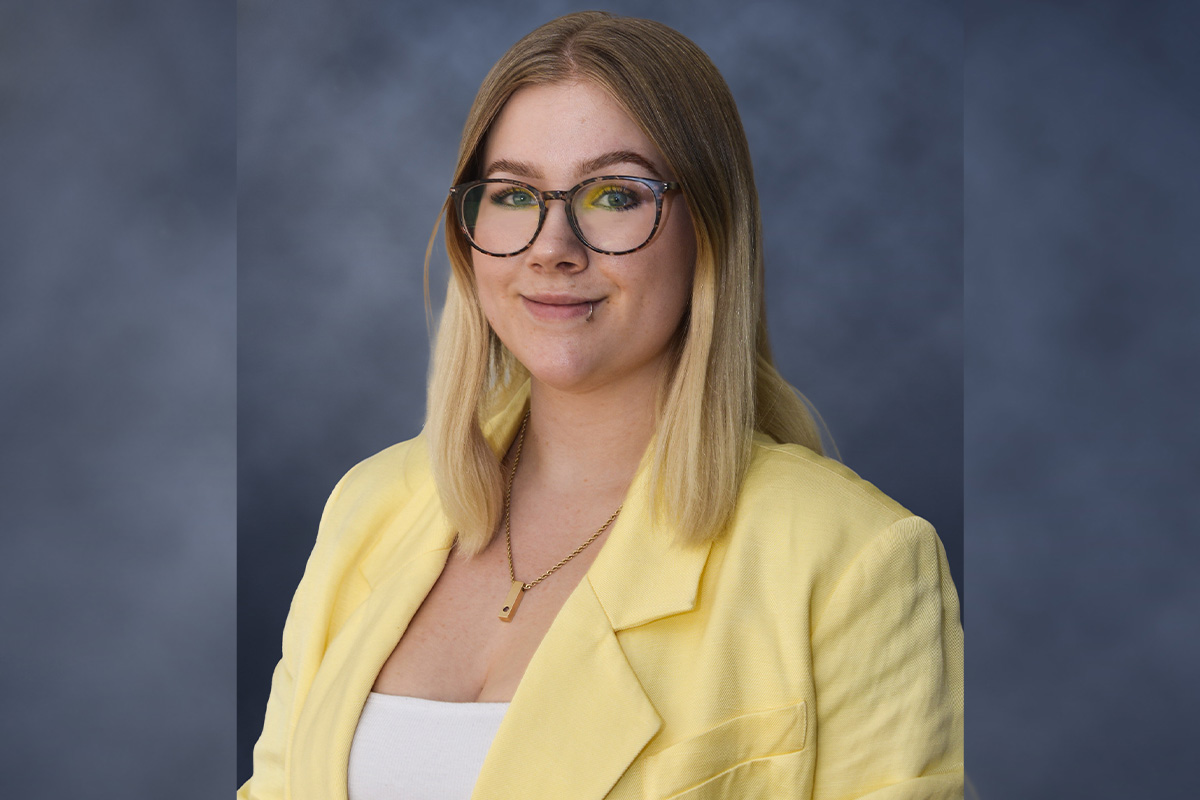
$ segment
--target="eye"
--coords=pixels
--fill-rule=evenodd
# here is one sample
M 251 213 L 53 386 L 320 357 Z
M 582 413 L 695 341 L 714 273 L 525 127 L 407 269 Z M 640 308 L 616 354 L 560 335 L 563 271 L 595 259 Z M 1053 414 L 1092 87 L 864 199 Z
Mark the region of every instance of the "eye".
M 615 211 L 622 211 L 631 210 L 639 206 L 641 202 L 637 192 L 622 184 L 599 184 L 587 189 L 583 204 L 586 209 L 595 209 Z
M 538 205 L 536 197 L 528 190 L 517 186 L 502 186 L 490 193 L 490 202 L 495 205 L 517 209 L 536 208 Z

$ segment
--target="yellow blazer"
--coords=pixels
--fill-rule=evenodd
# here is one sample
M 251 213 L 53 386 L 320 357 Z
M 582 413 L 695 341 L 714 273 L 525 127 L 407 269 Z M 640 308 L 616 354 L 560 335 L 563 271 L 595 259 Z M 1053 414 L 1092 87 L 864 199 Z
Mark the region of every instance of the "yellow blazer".
M 963 797 L 962 635 L 957 600 L 942 546 L 931 526 L 840 465 L 795 445 L 780 445 L 760 435 L 732 524 L 710 547 L 682 548 L 671 545 L 670 531 L 653 529 L 644 472 L 636 476 L 621 514 L 589 571 L 568 599 L 529 664 L 483 765 L 473 800 L 573 800 L 786 798 L 900 800 Z M 443 568 L 454 539 L 433 483 L 422 436 L 367 459 L 344 476 L 328 501 L 311 557 L 290 609 L 251 779 L 237 792 L 239 800 L 346 800 L 348 755 L 359 715 L 378 672 Z M 501 445 L 514 438 L 528 394 L 522 392 L 488 427 L 488 435 Z

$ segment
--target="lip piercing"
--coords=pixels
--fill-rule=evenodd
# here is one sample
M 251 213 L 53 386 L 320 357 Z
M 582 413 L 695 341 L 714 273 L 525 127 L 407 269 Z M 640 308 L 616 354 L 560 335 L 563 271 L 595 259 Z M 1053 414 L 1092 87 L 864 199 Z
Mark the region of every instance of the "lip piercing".
M 589 312 L 585 320 L 586 322 L 590 322 L 592 320 L 594 312 L 594 303 L 589 303 Z

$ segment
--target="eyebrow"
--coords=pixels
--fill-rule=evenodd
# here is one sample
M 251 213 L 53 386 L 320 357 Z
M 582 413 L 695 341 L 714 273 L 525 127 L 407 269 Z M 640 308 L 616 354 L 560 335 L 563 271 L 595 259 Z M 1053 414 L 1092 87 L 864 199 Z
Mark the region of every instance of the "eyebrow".
M 628 150 L 615 150 L 579 163 L 576 167 L 576 174 L 585 174 L 595 172 L 615 164 L 629 163 L 637 165 L 648 172 L 648 176 L 657 176 L 660 170 L 645 157 L 634 151 Z M 499 171 L 527 178 L 540 179 L 544 177 L 540 169 L 526 162 L 503 159 L 497 159 L 489 164 L 484 173 L 485 177 Z
M 578 174 L 584 174 L 594 172 L 615 164 L 624 163 L 630 163 L 635 164 L 646 170 L 652 175 L 657 175 L 659 171 L 648 159 L 634 151 L 624 150 L 617 150 L 599 156 L 582 163 L 578 167 Z

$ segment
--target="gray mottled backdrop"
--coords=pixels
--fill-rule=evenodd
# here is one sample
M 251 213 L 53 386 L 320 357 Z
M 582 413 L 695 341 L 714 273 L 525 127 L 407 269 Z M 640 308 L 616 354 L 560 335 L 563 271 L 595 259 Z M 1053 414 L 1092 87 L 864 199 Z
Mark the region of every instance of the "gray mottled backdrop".
M 239 414 L 239 771 L 247 777 L 286 612 L 313 540 L 322 506 L 335 481 L 355 462 L 421 429 L 429 342 L 422 307 L 421 268 L 425 245 L 445 195 L 468 106 L 491 64 L 521 36 L 546 20 L 593 4 L 544 0 L 524 3 L 242 3 L 239 24 Z M 962 20 L 960 7 L 942 2 L 614 2 L 607 10 L 657 19 L 680 30 L 708 52 L 731 86 L 750 140 L 764 212 L 770 324 L 781 372 L 810 397 L 824 415 L 848 464 L 938 526 L 962 581 Z M 440 255 L 437 284 L 444 285 L 445 259 Z
M 0 798 L 213 798 L 230 791 L 235 753 L 235 461 L 236 457 L 235 44 L 233 10 L 197 0 L 162 2 L 0 2 L 0 460 L 0 681 L 4 694 L 0 719 Z
M 1200 144 L 1200 6 L 1193 2 L 970 3 L 967 21 L 966 100 L 966 426 L 968 766 L 986 798 L 1195 797 L 1194 743 L 1200 740 L 1200 693 L 1196 688 L 1200 609 L 1196 498 L 1200 472 L 1200 433 L 1195 419 L 1200 378 L 1198 350 Z
M 419 428 L 426 346 L 416 274 L 466 108 L 485 69 L 519 34 L 566 8 L 528 2 L 513 12 L 474 2 L 438 12 L 418 3 L 68 0 L 52 3 L 0 2 L 0 585 L 2 721 L 0 797 L 217 798 L 245 776 L 285 612 L 327 492 L 347 466 Z M 692 36 L 718 62 L 743 110 L 767 212 L 772 328 L 785 373 L 821 406 L 851 466 L 939 525 L 962 579 L 960 468 L 964 345 L 969 769 L 984 798 L 1181 797 L 1195 793 L 1190 744 L 1198 738 L 1196 528 L 1197 229 L 1198 17 L 1194 2 L 976 2 L 961 3 L 863 2 L 621 4 L 612 8 L 660 18 Z M 240 531 L 240 717 L 234 718 L 234 520 Z

